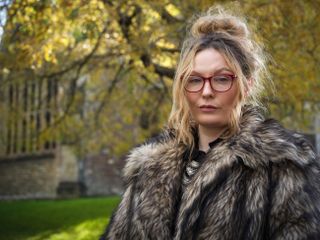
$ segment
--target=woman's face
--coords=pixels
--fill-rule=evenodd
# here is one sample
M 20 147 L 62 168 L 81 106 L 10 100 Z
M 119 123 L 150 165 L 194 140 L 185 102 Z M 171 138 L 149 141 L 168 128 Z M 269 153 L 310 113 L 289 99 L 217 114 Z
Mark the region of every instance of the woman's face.
M 229 121 L 231 113 L 237 102 L 239 90 L 238 84 L 236 84 L 237 79 L 233 79 L 232 87 L 228 91 L 222 92 L 218 92 L 211 88 L 209 80 L 206 80 L 202 90 L 198 92 L 189 92 L 185 90 L 187 100 L 193 119 L 201 126 L 206 128 L 224 129 L 227 125 Z M 197 53 L 194 60 L 194 66 L 191 75 L 206 78 L 213 76 L 227 76 L 234 75 L 224 58 L 218 51 L 212 48 L 208 48 Z

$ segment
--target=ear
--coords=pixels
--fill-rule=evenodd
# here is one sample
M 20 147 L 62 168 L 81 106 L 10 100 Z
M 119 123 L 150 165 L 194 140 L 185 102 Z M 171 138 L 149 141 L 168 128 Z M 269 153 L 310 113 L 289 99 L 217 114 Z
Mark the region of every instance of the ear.
M 246 88 L 245 91 L 245 97 L 247 97 L 248 96 L 251 89 L 253 85 L 253 79 L 251 76 L 248 80 L 247 78 L 247 83 L 248 83 Z

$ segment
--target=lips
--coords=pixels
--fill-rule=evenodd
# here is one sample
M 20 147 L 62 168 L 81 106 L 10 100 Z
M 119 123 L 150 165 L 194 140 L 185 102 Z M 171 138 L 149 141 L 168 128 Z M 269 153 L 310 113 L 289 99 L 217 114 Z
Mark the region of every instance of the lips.
M 216 109 L 219 108 L 213 105 L 201 105 L 200 108 L 211 108 Z
M 201 105 L 200 108 L 200 110 L 206 112 L 210 112 L 214 111 L 218 109 L 219 108 L 213 105 Z

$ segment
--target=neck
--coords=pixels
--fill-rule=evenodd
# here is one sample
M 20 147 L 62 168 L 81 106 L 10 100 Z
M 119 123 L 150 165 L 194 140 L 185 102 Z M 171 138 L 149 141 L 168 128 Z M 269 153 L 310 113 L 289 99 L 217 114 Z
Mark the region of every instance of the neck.
M 199 140 L 199 150 L 206 152 L 209 150 L 209 143 L 217 139 L 223 133 L 224 129 L 218 128 L 219 129 L 210 127 L 207 128 L 203 126 L 199 126 L 198 130 Z

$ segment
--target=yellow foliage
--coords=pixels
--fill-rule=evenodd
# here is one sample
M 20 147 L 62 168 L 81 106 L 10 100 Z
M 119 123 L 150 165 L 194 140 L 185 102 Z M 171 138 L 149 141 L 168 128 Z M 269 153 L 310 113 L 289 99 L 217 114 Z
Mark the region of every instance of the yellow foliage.
M 87 82 L 76 85 L 72 106 L 58 129 L 64 138 L 76 140 L 83 136 L 89 147 L 86 151 L 98 151 L 107 146 L 115 153 L 120 154 L 133 145 L 157 131 L 164 125 L 171 108 L 171 92 L 172 78 L 164 73 L 159 74 L 159 68 L 167 67 L 173 75 L 179 56 L 175 51 L 181 47 L 181 41 L 185 34 L 185 27 L 190 17 L 214 4 L 209 0 L 162 1 L 156 0 L 142 0 L 112 1 L 112 5 L 105 1 L 98 0 L 86 1 L 79 0 L 69 1 L 60 0 L 52 1 L 21 0 L 12 2 L 8 12 L 8 18 L 3 35 L 2 46 L 6 51 L 1 52 L 1 60 L 10 73 L 23 69 L 31 70 L 37 75 L 48 75 L 61 72 L 69 68 L 73 69 L 55 77 L 59 80 L 59 97 L 59 114 L 65 110 L 66 102 L 70 101 L 70 86 L 80 68 L 78 79 L 87 76 Z M 269 65 L 278 92 L 268 105 L 271 114 L 289 124 L 292 119 L 298 122 L 294 127 L 307 125 L 305 116 L 319 110 L 320 92 L 319 68 L 320 56 L 320 23 L 317 1 L 267 1 L 251 0 L 240 3 L 244 12 L 248 17 L 248 21 L 256 31 L 255 38 L 260 42 L 264 42 L 266 49 L 273 58 Z M 148 123 L 143 129 L 140 124 L 143 119 Z M 265 94 L 266 98 L 271 95 L 271 87 Z

